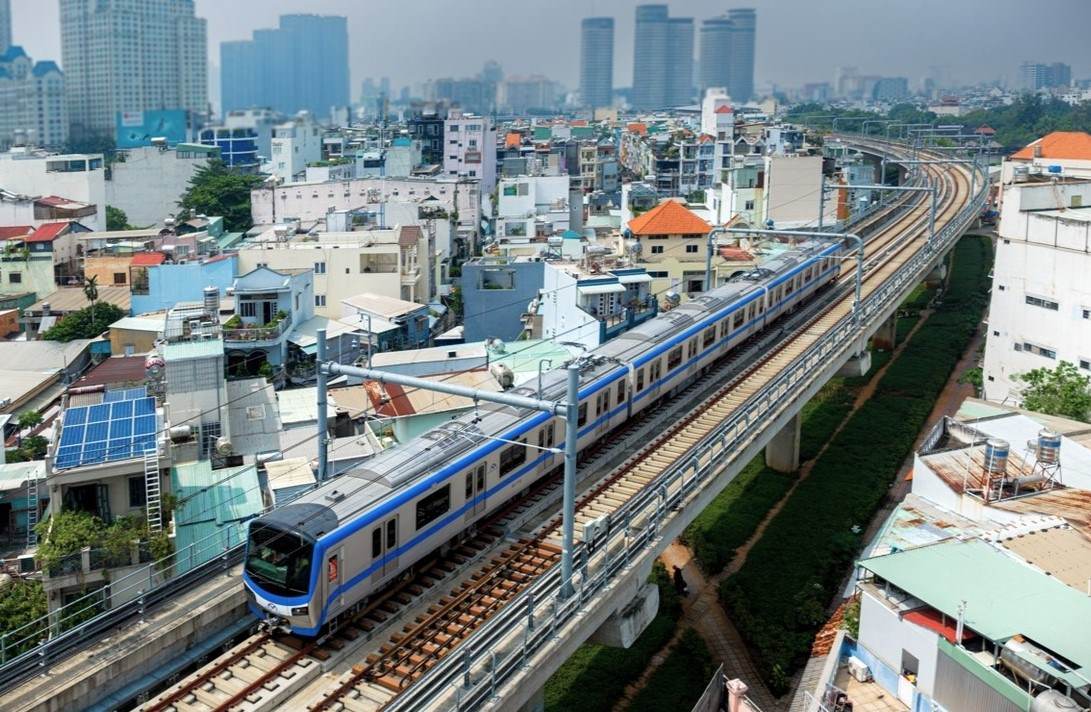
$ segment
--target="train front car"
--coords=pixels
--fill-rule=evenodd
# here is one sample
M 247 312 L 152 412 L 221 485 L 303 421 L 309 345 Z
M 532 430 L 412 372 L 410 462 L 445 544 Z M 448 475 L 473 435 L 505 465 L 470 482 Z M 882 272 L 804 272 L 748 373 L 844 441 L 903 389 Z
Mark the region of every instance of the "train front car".
M 243 577 L 250 609 L 256 616 L 285 629 L 317 633 L 321 625 L 322 606 L 320 581 L 315 562 L 321 560 L 317 545 L 319 536 L 337 527 L 337 517 L 328 507 L 313 503 L 297 503 L 284 506 L 250 522 Z

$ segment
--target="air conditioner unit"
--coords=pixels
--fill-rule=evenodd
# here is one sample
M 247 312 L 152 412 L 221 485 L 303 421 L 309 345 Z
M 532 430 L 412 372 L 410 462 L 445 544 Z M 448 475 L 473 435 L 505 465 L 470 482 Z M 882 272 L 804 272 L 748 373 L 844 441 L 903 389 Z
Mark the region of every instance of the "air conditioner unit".
M 869 667 L 861 660 L 854 656 L 850 656 L 848 662 L 848 671 L 853 678 L 862 683 L 870 681 L 872 677 Z

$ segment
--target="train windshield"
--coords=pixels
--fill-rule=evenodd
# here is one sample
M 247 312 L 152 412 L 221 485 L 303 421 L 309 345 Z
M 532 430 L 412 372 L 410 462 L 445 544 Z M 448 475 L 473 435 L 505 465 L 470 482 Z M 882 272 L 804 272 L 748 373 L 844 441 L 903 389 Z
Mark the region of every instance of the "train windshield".
M 276 595 L 290 596 L 306 594 L 308 590 L 313 549 L 313 544 L 297 534 L 259 523 L 253 523 L 250 528 L 250 538 L 247 553 L 246 570 L 263 588 Z

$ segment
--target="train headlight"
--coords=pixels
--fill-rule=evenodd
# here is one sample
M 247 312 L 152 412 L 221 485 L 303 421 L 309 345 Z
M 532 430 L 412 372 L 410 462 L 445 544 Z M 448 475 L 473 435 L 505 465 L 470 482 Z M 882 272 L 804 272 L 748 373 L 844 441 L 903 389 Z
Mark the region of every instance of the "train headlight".
M 307 616 L 309 612 L 309 606 L 303 606 L 301 607 L 293 607 L 291 610 L 291 616 Z

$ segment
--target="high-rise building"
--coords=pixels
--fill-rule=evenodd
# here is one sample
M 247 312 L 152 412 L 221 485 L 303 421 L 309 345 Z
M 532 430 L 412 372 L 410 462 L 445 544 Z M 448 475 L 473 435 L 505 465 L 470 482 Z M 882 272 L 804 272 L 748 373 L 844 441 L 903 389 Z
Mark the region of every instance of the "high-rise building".
M 649 109 L 662 108 L 666 102 L 667 46 L 669 8 L 665 5 L 643 5 L 637 7 L 635 13 L 635 28 L 632 97 L 633 107 L 639 109 Z
M 1067 87 L 1071 85 L 1071 66 L 1057 61 L 1051 64 L 1024 62 L 1020 67 L 1021 88 L 1027 91 L 1036 91 L 1044 88 Z
M 699 86 L 702 92 L 708 88 L 721 87 L 726 89 L 729 79 L 730 49 L 733 30 L 733 23 L 725 16 L 704 20 L 701 27 L 699 53 Z
M 613 60 L 614 38 L 614 19 L 609 17 L 592 17 L 583 19 L 581 26 L 580 95 L 582 105 L 594 108 L 611 106 L 613 99 Z
M 221 43 L 221 85 L 223 112 L 259 106 L 272 108 L 282 113 L 292 114 L 305 109 L 316 117 L 328 117 L 332 108 L 347 106 L 350 102 L 347 19 L 343 17 L 300 14 L 280 16 L 278 28 L 255 30 L 250 40 Z
M 667 5 L 643 5 L 636 8 L 632 98 L 633 106 L 638 109 L 657 109 L 675 105 L 688 103 L 692 100 L 693 68 L 693 40 L 694 28 L 692 18 L 670 18 Z
M 68 126 L 64 92 L 64 75 L 54 61 L 33 62 L 19 45 L 10 45 L 0 56 L 0 110 L 0 150 L 16 144 L 41 146 L 57 149 L 61 148 L 67 139 Z
M 194 0 L 60 0 L 61 39 L 69 122 L 73 138 L 113 136 L 120 112 L 170 109 L 181 109 L 199 113 L 208 109 L 206 20 L 194 16 Z
M 667 106 L 677 106 L 691 103 L 693 99 L 694 41 L 694 18 L 672 18 L 668 21 L 666 99 Z
M 12 28 L 11 17 L 10 0 L 0 0 L 0 54 L 5 53 L 12 43 Z
M 732 25 L 732 34 L 730 42 L 730 60 L 728 64 L 728 73 L 727 90 L 733 101 L 739 102 L 749 100 L 754 94 L 754 70 L 756 27 L 756 10 L 747 8 L 729 10 L 727 16 Z

